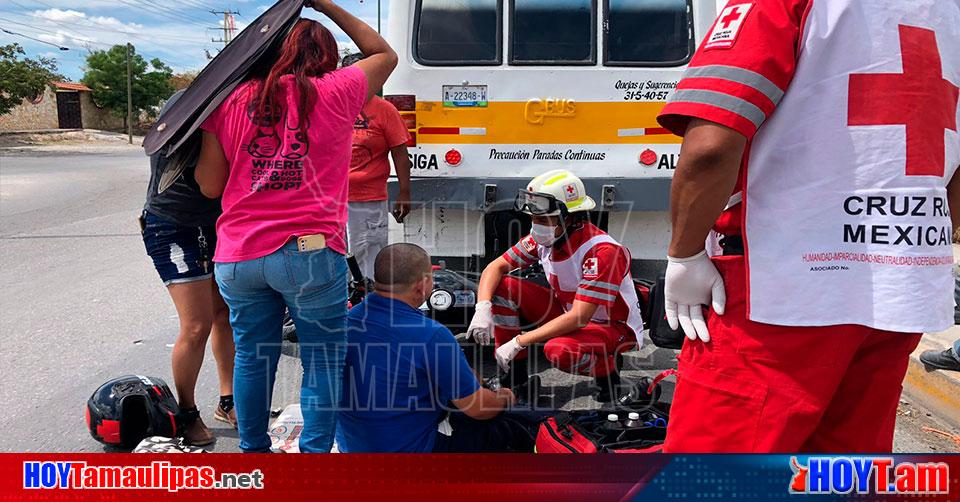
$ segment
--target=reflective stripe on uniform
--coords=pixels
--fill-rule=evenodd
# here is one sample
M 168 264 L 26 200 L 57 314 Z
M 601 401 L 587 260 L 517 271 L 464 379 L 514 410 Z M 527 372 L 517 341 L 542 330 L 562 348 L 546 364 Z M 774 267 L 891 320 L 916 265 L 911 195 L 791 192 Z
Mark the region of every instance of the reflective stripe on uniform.
M 580 361 L 572 365 L 569 370 L 572 373 L 580 373 L 582 368 L 589 365 L 592 361 L 591 353 L 586 353 L 581 357 Z
M 498 296 L 494 296 L 491 300 L 493 305 L 505 307 L 515 311 L 519 311 L 519 305 L 516 303 L 505 298 Z
M 527 262 L 512 249 L 508 249 L 507 254 L 509 257 L 517 263 L 523 263 Z
M 620 287 L 619 285 L 607 282 L 590 280 L 585 280 L 580 282 L 580 288 L 587 287 L 587 286 L 600 288 L 608 290 L 615 292 L 619 291 Z
M 524 261 L 530 261 L 537 260 L 537 257 L 536 257 L 525 249 L 524 250 L 523 246 L 518 245 L 511 248 L 514 249 L 518 249 L 527 259 Z
M 741 84 L 752 88 L 766 96 L 776 106 L 783 97 L 784 91 L 766 77 L 753 71 L 733 66 L 723 65 L 708 65 L 697 67 L 689 67 L 685 73 L 683 78 L 716 78 Z
M 617 297 L 614 295 L 603 293 L 593 291 L 581 288 L 578 288 L 577 293 L 575 294 L 598 299 L 605 301 L 615 301 Z
M 758 128 L 762 125 L 766 118 L 766 114 L 757 106 L 743 99 L 724 93 L 715 91 L 692 89 L 678 90 L 668 99 L 668 103 L 690 103 L 710 105 L 738 115 L 751 122 Z
M 724 209 L 725 211 L 741 203 L 743 199 L 743 191 L 738 191 L 729 198 L 727 204 Z
M 500 315 L 494 314 L 493 317 L 494 322 L 497 326 L 506 327 L 514 327 L 518 328 L 520 326 L 519 321 L 519 317 L 515 315 Z

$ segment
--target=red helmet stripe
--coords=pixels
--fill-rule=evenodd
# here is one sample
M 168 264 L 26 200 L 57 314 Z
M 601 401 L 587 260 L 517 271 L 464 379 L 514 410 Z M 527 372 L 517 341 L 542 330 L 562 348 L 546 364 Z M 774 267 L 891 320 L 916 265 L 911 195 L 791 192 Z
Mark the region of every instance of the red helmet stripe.
M 100 424 L 97 425 L 96 429 L 97 435 L 101 437 L 104 442 L 114 444 L 121 444 L 120 429 L 120 422 L 115 420 L 102 420 Z
M 174 414 L 172 412 L 168 411 L 168 415 L 171 423 L 172 429 L 172 433 L 170 434 L 174 437 L 178 436 L 177 435 L 177 427 Z

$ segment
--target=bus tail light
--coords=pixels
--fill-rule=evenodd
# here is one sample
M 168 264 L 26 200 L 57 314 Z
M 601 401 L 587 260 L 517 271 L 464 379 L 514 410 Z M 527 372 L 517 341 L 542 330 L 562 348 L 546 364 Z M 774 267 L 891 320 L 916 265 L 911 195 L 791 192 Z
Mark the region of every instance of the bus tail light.
M 458 166 L 462 162 L 463 158 L 462 154 L 456 149 L 450 149 L 445 155 L 444 159 L 447 164 L 454 167 Z

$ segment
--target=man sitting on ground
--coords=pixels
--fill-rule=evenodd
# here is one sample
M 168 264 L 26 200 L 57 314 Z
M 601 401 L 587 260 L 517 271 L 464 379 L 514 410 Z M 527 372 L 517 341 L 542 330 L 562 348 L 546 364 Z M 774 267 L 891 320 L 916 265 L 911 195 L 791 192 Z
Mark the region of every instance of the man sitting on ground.
M 350 311 L 348 319 L 348 347 L 344 373 L 342 406 L 338 424 L 337 443 L 341 452 L 437 452 L 532 451 L 533 439 L 522 423 L 501 413 L 516 400 L 509 389 L 494 391 L 481 387 L 452 333 L 441 324 L 425 316 L 418 308 L 433 291 L 431 259 L 422 248 L 411 244 L 394 244 L 381 249 L 374 262 L 375 291 Z

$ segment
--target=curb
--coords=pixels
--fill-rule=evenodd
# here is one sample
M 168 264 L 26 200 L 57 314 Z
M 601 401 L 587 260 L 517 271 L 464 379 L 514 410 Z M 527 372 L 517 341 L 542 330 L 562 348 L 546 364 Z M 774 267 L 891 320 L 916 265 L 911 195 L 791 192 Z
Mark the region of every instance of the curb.
M 98 130 L 72 129 L 39 129 L 37 130 L 22 130 L 0 131 L 0 136 L 34 135 L 44 135 L 65 133 L 72 132 L 97 131 Z
M 907 372 L 904 382 L 904 387 L 911 397 L 929 409 L 937 413 L 939 417 L 954 427 L 960 428 L 960 378 L 949 375 L 944 370 L 934 370 L 928 371 L 925 366 L 919 359 L 920 348 L 911 355 Z
M 37 130 L 22 130 L 0 131 L 0 137 L 5 136 L 43 136 L 56 135 L 68 133 L 83 133 L 95 135 L 126 137 L 128 133 L 115 131 L 95 129 L 41 129 Z M 134 137 L 143 137 L 146 133 L 141 131 L 135 132 Z

